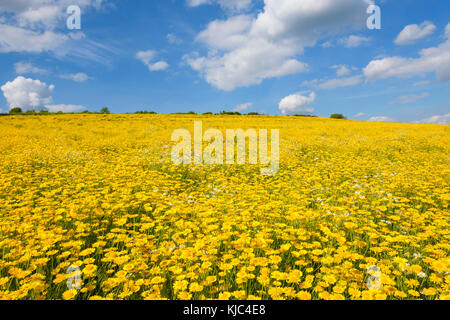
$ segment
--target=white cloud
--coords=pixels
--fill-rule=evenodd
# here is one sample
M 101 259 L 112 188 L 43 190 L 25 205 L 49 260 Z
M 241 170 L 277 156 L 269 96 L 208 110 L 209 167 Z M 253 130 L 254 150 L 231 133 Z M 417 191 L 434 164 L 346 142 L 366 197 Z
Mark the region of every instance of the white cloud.
M 419 121 L 419 123 L 436 124 L 450 124 L 450 113 L 448 113 L 444 115 L 436 115 Z
M 65 112 L 74 112 L 86 109 L 84 106 L 76 105 L 67 105 L 65 104 L 51 105 L 53 99 L 51 95 L 55 89 L 55 85 L 47 85 L 46 83 L 39 80 L 34 80 L 30 78 L 26 78 L 19 76 L 11 82 L 8 82 L 4 85 L 0 87 L 7 101 L 10 110 L 17 107 L 23 110 L 48 110 L 51 112 L 56 112 L 60 111 Z
M 1 0 L 0 7 L 0 53 L 19 52 L 41 53 L 50 51 L 58 54 L 63 55 L 72 50 L 81 50 L 90 51 L 89 46 L 85 47 L 80 43 L 70 46 L 72 41 L 78 37 L 83 33 L 77 32 L 71 32 L 68 36 L 65 32 L 59 31 L 61 26 L 65 26 L 65 19 L 67 18 L 66 9 L 69 5 L 79 5 L 83 11 L 90 8 L 100 9 L 106 1 L 102 0 Z
M 285 115 L 290 115 L 302 113 L 309 113 L 307 114 L 314 113 L 315 109 L 306 107 L 311 104 L 315 101 L 316 94 L 312 91 L 309 96 L 304 96 L 297 94 L 290 95 L 282 99 L 279 104 L 279 110 Z
M 339 1 L 331 0 L 265 0 L 264 10 L 256 15 L 242 15 L 234 16 L 222 21 L 217 20 L 210 23 L 207 28 L 198 35 L 197 40 L 205 44 L 209 52 L 207 56 L 190 55 L 185 57 L 186 62 L 212 85 L 223 90 L 232 90 L 236 88 L 259 84 L 265 79 L 283 76 L 306 71 L 308 66 L 304 63 L 297 60 L 298 55 L 302 54 L 305 47 L 316 45 L 317 41 L 327 35 L 336 33 L 345 27 L 361 28 L 365 26 L 366 16 L 367 3 L 365 0 L 343 0 Z
M 16 62 L 14 66 L 17 74 L 22 74 L 31 73 L 44 74 L 48 72 L 48 71 L 34 66 L 30 63 L 24 62 Z
M 47 86 L 47 84 L 42 82 L 39 80 L 35 80 L 19 76 L 14 80 L 5 84 L 1 88 L 6 99 L 10 109 L 18 107 L 27 110 L 43 108 L 52 101 L 51 93 L 54 91 L 54 85 Z
M 448 23 L 445 29 L 445 37 L 448 39 L 450 39 L 450 23 Z
M 103 0 L 2 0 L 0 7 L 0 14 L 5 13 L 9 15 L 8 17 L 13 23 L 22 27 L 35 29 L 40 28 L 56 28 L 58 24 L 65 20 L 67 16 L 66 9 L 71 5 L 78 5 L 80 8 L 85 9 L 91 7 L 98 10 L 107 2 Z
M 51 31 L 39 32 L 22 28 L 4 24 L 0 24 L 0 53 L 19 52 L 42 53 L 40 52 L 54 50 L 60 46 L 68 40 L 68 36 Z
M 391 122 L 395 121 L 394 119 L 386 116 L 374 116 L 367 120 L 369 121 L 374 122 Z
M 251 6 L 252 0 L 187 0 L 187 4 L 192 7 L 195 7 L 200 5 L 209 4 L 214 4 L 214 3 L 218 4 L 223 8 L 227 10 L 236 11 L 240 11 L 249 9 Z
M 323 48 L 328 48 L 333 46 L 332 42 L 331 41 L 327 41 L 321 44 L 322 49 Z
M 250 102 L 249 103 L 241 104 L 236 106 L 233 110 L 235 112 L 241 112 L 246 110 L 254 104 Z
M 85 33 L 84 33 L 80 31 L 72 31 L 69 35 L 71 39 L 76 40 L 81 40 L 86 38 L 86 37 Z
M 150 71 L 159 71 L 167 69 L 170 66 L 164 61 L 151 62 L 156 57 L 157 53 L 158 52 L 151 50 L 147 50 L 149 51 L 140 51 L 136 54 L 136 58 L 141 61 L 147 66 Z
M 57 22 L 61 20 L 61 7 L 57 5 L 42 5 L 44 6 L 39 6 L 35 8 L 29 8 L 25 11 L 21 12 L 18 16 L 19 24 L 22 26 L 26 26 L 35 27 L 36 24 L 41 24 L 45 26 L 53 28 L 57 23 Z
M 353 86 L 359 84 L 363 82 L 363 79 L 362 75 L 355 75 L 357 76 L 328 79 L 316 79 L 309 81 L 305 81 L 301 84 L 304 86 L 308 86 L 320 89 L 328 90 L 343 87 Z
M 414 82 L 414 84 L 412 85 L 416 86 L 420 86 L 429 84 L 431 82 L 428 80 L 422 80 L 424 81 L 420 81 Z
M 253 18 L 249 15 L 239 15 L 226 19 L 228 20 L 216 20 L 211 22 L 206 29 L 199 33 L 197 37 L 197 41 L 203 42 L 212 48 L 222 50 L 231 50 L 243 46 L 249 39 L 249 33 L 253 23 Z
M 167 35 L 167 41 L 171 44 L 176 44 L 178 45 L 182 43 L 182 40 L 175 35 L 176 34 L 171 33 Z
M 345 65 L 333 65 L 331 68 L 336 70 L 336 75 L 340 77 L 343 76 L 349 75 L 351 72 L 351 70 Z
M 371 61 L 363 70 L 365 75 L 368 80 L 373 80 L 384 79 L 393 77 L 400 78 L 409 78 L 418 75 L 424 75 L 435 71 L 437 80 L 443 82 L 450 80 L 450 38 L 447 34 L 447 40 L 438 46 L 420 50 L 418 58 L 408 58 L 395 56 Z
M 53 112 L 60 112 L 58 111 L 67 112 L 76 112 L 87 109 L 83 106 L 79 105 L 69 105 L 61 104 L 59 105 L 47 105 L 45 106 L 48 111 Z
M 356 114 L 355 113 L 354 117 L 359 118 L 365 116 L 365 113 L 363 112 L 361 112 Z
M 405 95 L 398 97 L 390 102 L 388 103 L 392 105 L 397 104 L 406 104 L 414 102 L 425 98 L 429 96 L 429 93 L 425 92 L 425 93 L 418 95 L 417 94 Z
M 90 78 L 87 74 L 83 73 L 76 73 L 74 74 L 62 74 L 60 77 L 67 80 L 71 80 L 75 82 L 84 82 L 90 79 Z
M 340 39 L 340 41 L 339 42 L 343 44 L 345 47 L 350 48 L 358 47 L 371 41 L 369 37 L 367 37 L 352 35 L 348 36 L 348 37 Z
M 419 25 L 415 24 L 407 25 L 399 34 L 395 40 L 395 44 L 400 45 L 406 45 L 411 44 L 418 40 L 430 35 L 435 31 L 436 27 L 434 24 L 428 21 L 426 21 Z
M 0 4 L 0 12 L 5 11 L 5 12 L 16 13 L 21 13 L 26 11 L 32 8 L 35 8 L 47 3 L 54 2 L 56 1 L 54 1 L 30 0 L 3 0 Z

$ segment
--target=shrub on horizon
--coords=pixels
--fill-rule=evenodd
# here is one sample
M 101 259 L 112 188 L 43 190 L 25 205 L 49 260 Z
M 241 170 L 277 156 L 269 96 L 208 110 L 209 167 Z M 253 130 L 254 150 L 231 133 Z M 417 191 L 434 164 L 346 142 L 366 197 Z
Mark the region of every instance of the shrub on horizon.
M 345 115 L 339 114 L 333 114 L 329 117 L 332 119 L 345 119 L 347 118 L 343 116 Z

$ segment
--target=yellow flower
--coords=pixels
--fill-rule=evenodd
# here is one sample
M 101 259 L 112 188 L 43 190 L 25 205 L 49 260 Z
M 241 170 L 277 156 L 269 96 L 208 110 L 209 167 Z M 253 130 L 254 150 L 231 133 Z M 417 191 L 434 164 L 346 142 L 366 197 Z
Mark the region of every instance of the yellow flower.
M 448 166 L 449 136 L 447 126 L 398 123 L 380 123 L 296 117 L 201 115 L 133 115 L 62 114 L 43 117 L 0 117 L 0 127 L 6 139 L 0 139 L 0 194 L 0 253 L 0 299 L 51 299 L 75 273 L 67 274 L 68 267 L 79 266 L 86 284 L 80 291 L 62 289 L 61 299 L 117 299 L 140 298 L 148 300 L 165 299 L 258 299 L 448 299 L 450 290 L 450 261 L 447 242 L 443 241 L 449 230 L 448 208 L 450 195 L 445 179 L 450 173 Z M 217 128 L 226 135 L 226 129 L 233 128 L 280 128 L 279 171 L 275 176 L 261 177 L 259 167 L 263 163 L 234 165 L 175 165 L 171 160 L 172 134 L 175 129 L 191 127 L 194 121 L 201 121 L 205 128 Z M 376 285 L 380 275 L 383 287 L 379 290 L 371 289 L 368 280 Z
M 201 292 L 203 290 L 203 286 L 198 284 L 197 282 L 194 282 L 189 285 L 189 291 L 192 292 Z
M 323 278 L 324 281 L 329 284 L 333 284 L 337 281 L 334 275 L 325 275 Z
M 311 300 L 311 294 L 306 291 L 301 291 L 296 294 L 297 299 L 302 300 Z
M 85 277 L 89 277 L 93 276 L 96 270 L 97 270 L 97 266 L 92 264 L 88 264 L 90 265 L 85 266 L 83 270 L 83 274 Z
M 221 300 L 229 300 L 231 296 L 231 293 L 227 292 L 222 292 L 224 293 L 220 293 L 218 299 Z
M 87 249 L 86 249 L 82 251 L 81 251 L 79 255 L 82 256 L 86 256 L 91 254 L 96 251 L 95 250 L 94 248 L 89 248 Z
M 423 295 L 432 296 L 437 294 L 437 293 L 436 289 L 432 288 L 424 288 L 421 292 Z
M 383 293 L 377 293 L 376 295 L 375 293 L 375 297 L 374 295 L 375 300 L 385 300 L 387 299 L 387 295 Z
M 180 280 L 182 281 L 175 281 L 174 286 L 174 288 L 175 292 L 182 291 L 186 290 L 188 286 L 188 281 L 184 280 Z
M 413 290 L 408 290 L 408 293 L 413 296 L 415 297 L 419 297 L 420 295 L 417 291 Z
M 189 300 L 193 297 L 192 296 L 190 293 L 186 292 L 182 292 L 178 294 L 179 299 L 184 300 Z
M 65 291 L 62 296 L 64 300 L 70 300 L 74 299 L 74 298 L 78 293 L 79 292 L 75 289 L 72 289 Z

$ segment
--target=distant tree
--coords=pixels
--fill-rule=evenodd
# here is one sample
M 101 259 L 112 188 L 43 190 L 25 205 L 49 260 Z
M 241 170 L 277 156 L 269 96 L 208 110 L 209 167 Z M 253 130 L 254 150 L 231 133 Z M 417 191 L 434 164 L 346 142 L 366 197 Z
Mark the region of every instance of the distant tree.
M 237 112 L 223 111 L 218 114 L 220 115 L 241 115 L 241 113 Z
M 157 113 L 153 111 L 149 111 L 143 110 L 145 111 L 136 111 L 135 114 L 157 114 Z
M 109 114 L 110 112 L 108 108 L 109 107 L 102 107 L 100 111 L 101 114 Z
M 8 112 L 11 114 L 21 114 L 23 113 L 21 108 L 19 107 L 15 107 L 17 108 L 13 108 Z
M 261 115 L 257 112 L 250 112 L 246 115 Z
M 36 114 L 35 110 L 28 110 L 23 114 L 28 115 L 32 115 Z
M 318 117 L 315 115 L 301 114 L 295 114 L 292 116 L 299 117 Z
M 335 119 L 345 119 L 347 118 L 343 116 L 345 115 L 339 114 L 332 114 L 330 117 L 330 118 Z
M 49 112 L 50 111 L 46 110 L 43 109 L 39 111 L 39 114 L 49 114 Z
M 203 115 L 211 115 L 214 113 L 210 112 L 207 112 L 203 113 Z
M 85 110 L 80 113 L 87 114 L 90 112 L 88 110 Z

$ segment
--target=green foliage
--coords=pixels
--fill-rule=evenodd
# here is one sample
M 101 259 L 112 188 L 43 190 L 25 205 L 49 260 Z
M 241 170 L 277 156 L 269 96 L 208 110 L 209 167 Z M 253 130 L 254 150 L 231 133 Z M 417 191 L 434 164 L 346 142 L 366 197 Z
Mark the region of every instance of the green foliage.
M 318 117 L 315 115 L 301 114 L 296 114 L 292 116 L 299 117 Z
M 148 111 L 144 110 L 142 111 L 136 111 L 135 114 L 157 114 L 157 113 L 153 111 Z
M 109 107 L 102 107 L 100 111 L 101 114 L 109 114 L 110 112 L 108 108 Z
M 218 114 L 220 115 L 241 115 L 241 113 L 237 112 L 235 112 L 223 111 Z
M 12 108 L 9 112 L 9 114 L 22 114 L 23 112 L 21 108 L 17 107 L 16 108 Z
M 345 119 L 347 118 L 343 116 L 345 115 L 339 114 L 332 114 L 330 117 L 330 118 L 335 119 Z

